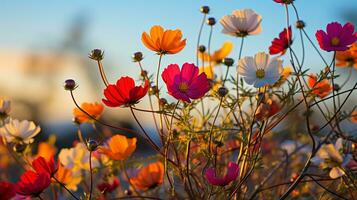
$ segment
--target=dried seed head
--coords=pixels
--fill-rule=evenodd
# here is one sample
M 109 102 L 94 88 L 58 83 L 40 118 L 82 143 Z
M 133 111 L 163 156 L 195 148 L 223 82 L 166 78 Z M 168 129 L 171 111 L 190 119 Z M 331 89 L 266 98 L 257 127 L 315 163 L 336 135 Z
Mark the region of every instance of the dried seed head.
M 99 61 L 103 59 L 104 57 L 104 51 L 103 51 L 100 49 L 94 49 L 94 51 L 93 49 L 89 55 L 89 59 L 90 58 L 94 60 Z

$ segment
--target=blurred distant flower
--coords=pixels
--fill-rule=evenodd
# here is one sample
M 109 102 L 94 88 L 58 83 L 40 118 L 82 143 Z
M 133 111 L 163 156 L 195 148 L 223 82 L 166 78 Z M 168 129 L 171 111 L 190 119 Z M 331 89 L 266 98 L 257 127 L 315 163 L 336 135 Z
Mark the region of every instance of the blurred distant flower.
M 109 147 L 101 147 L 99 148 L 99 152 L 104 154 L 108 156 L 110 158 L 114 160 L 124 160 L 126 159 L 135 151 L 136 147 L 136 143 L 137 139 L 135 138 L 128 138 L 122 135 L 115 135 L 109 139 L 108 144 Z
M 259 52 L 253 57 L 245 57 L 239 60 L 238 67 L 238 73 L 243 76 L 245 81 L 250 85 L 252 85 L 257 88 L 262 87 L 268 85 L 272 85 L 278 81 L 281 76 L 282 70 L 282 60 L 275 58 L 269 60 L 269 55 L 263 52 Z
M 36 157 L 43 157 L 46 161 L 50 161 L 55 154 L 57 153 L 57 149 L 50 139 L 50 140 L 45 142 L 41 142 L 38 144 L 38 148 Z M 53 138 L 52 136 L 49 138 Z M 55 136 L 54 137 L 55 139 Z
M 351 23 L 347 23 L 342 27 L 341 23 L 335 22 L 333 22 L 327 25 L 327 27 L 326 32 L 322 30 L 318 30 L 315 34 L 321 49 L 322 49 L 329 52 L 330 51 L 343 51 L 347 50 L 350 45 L 354 43 L 357 39 L 357 32 L 354 32 L 354 25 Z
M 221 48 L 215 51 L 213 54 L 209 55 L 208 53 L 204 52 L 199 52 L 199 57 L 202 61 L 206 62 L 210 61 L 211 62 L 215 65 L 222 63 L 222 60 L 228 56 L 231 52 L 233 48 L 233 43 L 231 42 L 224 42 Z
M 285 28 L 281 33 L 280 33 L 278 38 L 274 38 L 270 47 L 269 48 L 269 53 L 270 55 L 279 54 L 284 55 L 289 46 L 292 44 L 292 31 L 290 25 L 288 29 Z
M 262 120 L 270 117 L 274 115 L 280 111 L 280 107 L 277 101 L 273 99 L 270 98 L 265 101 L 266 102 L 261 103 L 257 109 L 256 114 L 255 113 L 257 121 L 258 120 Z
M 288 4 L 293 3 L 294 0 L 275 0 L 273 1 L 279 3 L 284 4 Z
M 0 191 L 1 199 L 4 200 L 9 200 L 13 198 L 16 194 L 15 189 L 15 185 L 9 182 L 1 181 L 0 182 Z
M 0 98 L 0 119 L 4 117 L 7 117 L 9 115 L 11 108 L 11 102 L 8 100 L 6 100 L 2 98 Z
M 9 165 L 12 161 L 9 155 L 8 149 L 7 148 L 2 142 L 1 140 L 0 143 L 0 169 L 4 169 L 9 166 Z
M 80 172 L 72 172 L 72 170 L 68 169 L 67 169 L 61 164 L 60 163 L 57 171 L 54 177 L 60 182 L 64 184 L 68 189 L 75 191 L 77 190 L 77 185 L 81 182 L 82 178 L 82 176 Z
M 39 133 L 41 129 L 40 127 L 35 125 L 34 122 L 25 120 L 21 121 L 20 121 L 16 119 L 11 119 L 10 121 L 1 128 L 0 129 L 0 135 L 4 136 L 5 137 L 7 142 L 22 142 L 28 144 L 33 142 L 33 137 L 34 137 Z
M 351 159 L 351 155 L 347 155 L 345 156 L 341 153 L 343 146 L 343 142 L 342 138 L 338 138 L 335 144 L 336 145 L 330 144 L 326 144 L 322 145 L 316 155 L 312 160 L 312 162 L 316 164 L 321 166 L 324 169 L 328 168 L 329 170 L 330 168 L 329 176 L 332 178 L 337 178 L 343 176 L 345 173 L 343 169 L 348 163 Z
M 352 122 L 357 123 L 357 111 L 353 111 L 351 115 L 351 120 Z
M 204 73 L 199 74 L 199 69 L 194 64 L 184 63 L 181 72 L 178 64 L 171 64 L 167 66 L 164 70 L 162 74 L 163 79 L 166 84 L 168 91 L 168 93 L 177 99 L 190 103 L 190 99 L 198 99 L 204 96 L 206 92 L 208 92 L 210 88 L 208 80 L 206 74 Z
M 308 77 L 308 86 L 312 89 L 312 93 L 320 97 L 321 98 L 323 98 L 330 94 L 330 93 L 332 90 L 332 86 L 327 79 L 324 79 L 319 82 L 317 82 L 317 76 L 313 74 L 310 74 Z
M 357 42 L 356 42 L 352 44 L 352 45 L 348 50 L 344 51 L 337 51 L 336 54 L 336 66 L 341 67 L 352 67 L 352 66 L 356 68 L 357 70 Z
M 129 77 L 122 77 L 117 81 L 116 85 L 108 85 L 106 89 L 104 91 L 104 95 L 107 99 L 102 99 L 103 103 L 108 106 L 111 107 L 118 107 L 123 105 L 126 106 L 130 106 L 137 103 L 142 98 L 147 94 L 149 87 L 149 82 L 150 81 L 146 80 L 144 86 L 135 86 L 135 83 L 133 79 Z
M 97 186 L 98 190 L 104 193 L 104 194 L 106 193 L 110 193 L 114 191 L 120 184 L 119 179 L 117 177 L 113 176 L 111 176 L 111 178 L 110 176 L 106 182 L 99 183 Z
M 39 173 L 46 173 L 51 177 L 55 174 L 58 169 L 58 163 L 56 164 L 53 157 L 48 161 L 44 160 L 46 159 L 42 157 L 39 157 L 32 161 L 32 166 L 38 174 Z
M 226 170 L 227 170 L 224 176 L 221 177 L 216 173 L 218 170 L 214 168 L 208 168 L 205 172 L 205 177 L 208 182 L 212 185 L 220 186 L 224 186 L 236 179 L 239 173 L 239 167 L 236 163 L 232 162 L 229 162 Z
M 144 45 L 149 49 L 156 52 L 161 55 L 166 54 L 175 54 L 179 52 L 185 47 L 186 43 L 186 39 L 182 39 L 182 32 L 179 30 L 165 30 L 160 26 L 156 25 L 152 27 L 150 31 L 150 35 L 145 32 L 142 33 L 142 37 L 141 39 Z
M 30 196 L 35 197 L 42 193 L 42 191 L 46 189 L 50 184 L 51 183 L 50 178 L 47 173 L 37 173 L 33 171 L 26 171 L 25 173 L 21 175 L 20 179 L 16 184 L 16 193 L 20 195 L 26 196 Z
M 220 22 L 223 27 L 222 33 L 238 37 L 244 37 L 248 35 L 255 35 L 260 33 L 261 31 L 261 23 L 262 19 L 261 16 L 254 12 L 253 10 L 249 9 L 246 9 L 242 10 L 236 10 L 232 12 L 232 15 L 227 15 L 223 17 L 220 21 Z
M 272 86 L 274 87 L 279 87 L 286 82 L 286 81 L 293 72 L 293 70 L 291 66 L 286 66 L 282 69 L 284 70 L 282 71 L 280 79 Z
M 81 108 L 85 111 L 90 115 L 96 119 L 99 119 L 104 109 L 104 108 L 103 104 L 95 102 L 96 103 L 88 103 L 86 102 L 81 104 Z M 84 123 L 88 122 L 89 123 L 93 122 L 92 118 L 91 118 L 86 114 L 83 112 L 78 108 L 74 108 L 73 110 L 73 114 L 76 122 L 79 123 Z
M 199 74 L 204 73 L 206 74 L 207 78 L 207 79 L 211 80 L 215 79 L 214 69 L 213 66 L 203 66 L 205 67 L 200 67 L 199 70 Z
M 61 150 L 58 157 L 60 161 L 67 169 L 71 169 L 73 173 L 79 170 L 89 170 L 89 152 L 86 146 L 82 143 L 77 143 L 74 148 L 66 149 L 67 148 L 61 149 Z M 99 164 L 98 160 L 94 157 L 93 156 L 91 160 L 92 162 L 92 167 L 94 168 L 99 166 Z
M 164 167 L 162 163 L 163 162 L 158 161 L 157 162 L 149 164 L 141 169 L 136 177 L 130 179 L 130 183 L 134 185 L 136 189 L 145 190 L 154 188 L 157 186 L 163 183 L 164 179 Z

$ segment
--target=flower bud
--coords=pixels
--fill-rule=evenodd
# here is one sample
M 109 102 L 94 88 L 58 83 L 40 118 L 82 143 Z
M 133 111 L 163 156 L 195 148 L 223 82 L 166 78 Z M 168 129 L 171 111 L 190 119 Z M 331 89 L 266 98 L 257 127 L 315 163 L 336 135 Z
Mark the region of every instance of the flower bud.
M 132 195 L 132 191 L 129 189 L 128 189 L 124 191 L 125 195 L 130 196 Z
M 159 91 L 157 87 L 156 86 L 152 86 L 149 90 L 149 94 L 151 95 L 155 95 L 158 94 Z
M 143 56 L 142 52 L 135 52 L 132 56 L 133 62 L 141 62 L 139 61 L 143 60 Z
M 87 143 L 87 147 L 89 151 L 95 151 L 99 145 L 97 141 L 90 139 Z
M 206 51 L 206 47 L 204 45 L 200 45 L 198 48 L 198 51 L 202 53 L 204 53 Z
M 216 22 L 215 18 L 211 17 L 209 19 L 208 17 L 207 23 L 208 25 L 213 26 L 217 23 Z
M 78 85 L 76 83 L 73 79 L 67 79 L 66 81 L 65 79 L 64 88 L 66 90 L 72 91 L 77 88 Z
M 89 55 L 89 59 L 90 58 L 94 60 L 99 61 L 103 59 L 104 55 L 104 51 L 103 51 L 100 49 L 94 49 L 94 51 L 93 49 Z
M 234 62 L 234 59 L 230 58 L 224 58 L 222 61 L 224 64 L 225 65 L 228 67 L 233 66 Z
M 305 22 L 301 20 L 297 20 L 299 21 L 296 21 L 296 28 L 301 29 L 303 29 L 305 26 Z
M 144 78 L 147 77 L 147 71 L 146 70 L 142 70 L 141 72 L 141 76 Z
M 13 148 L 13 150 L 17 153 L 23 153 L 25 150 L 27 146 L 26 144 L 22 143 L 16 143 Z
M 225 87 L 223 86 L 219 88 L 218 91 L 218 95 L 221 97 L 223 97 L 227 95 L 228 93 L 228 89 Z
M 341 88 L 338 84 L 334 84 L 333 87 L 334 91 L 337 91 L 338 92 Z
M 167 100 L 164 98 L 160 98 L 159 104 L 162 106 L 165 106 L 167 104 Z
M 202 6 L 200 9 L 201 13 L 206 14 L 208 14 L 210 10 L 209 6 Z

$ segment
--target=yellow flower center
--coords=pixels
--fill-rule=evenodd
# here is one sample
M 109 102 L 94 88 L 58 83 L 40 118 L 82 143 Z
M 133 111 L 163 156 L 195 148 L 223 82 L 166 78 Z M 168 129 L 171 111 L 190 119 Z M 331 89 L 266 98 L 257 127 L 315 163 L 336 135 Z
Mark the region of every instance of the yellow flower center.
M 340 44 L 340 39 L 337 37 L 333 37 L 331 40 L 331 44 L 334 46 L 336 46 Z
M 183 82 L 179 84 L 179 91 L 183 92 L 183 93 L 187 92 L 188 88 L 188 87 L 187 83 Z
M 260 79 L 264 78 L 265 77 L 265 73 L 264 69 L 258 69 L 256 72 L 256 77 Z

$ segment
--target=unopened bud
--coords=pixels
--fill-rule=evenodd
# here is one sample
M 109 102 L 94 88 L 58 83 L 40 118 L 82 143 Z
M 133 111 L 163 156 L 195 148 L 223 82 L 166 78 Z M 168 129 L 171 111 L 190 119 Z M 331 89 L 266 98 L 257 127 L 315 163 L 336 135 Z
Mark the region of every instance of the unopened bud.
M 234 59 L 230 58 L 224 58 L 222 61 L 225 65 L 229 67 L 232 66 L 233 66 L 234 62 Z
M 104 51 L 103 51 L 100 49 L 94 49 L 94 51 L 93 49 L 89 55 L 89 59 L 90 58 L 94 60 L 99 61 L 103 59 L 104 55 Z
M 301 29 L 303 29 L 305 26 L 305 22 L 301 20 L 297 20 L 299 21 L 296 21 L 296 28 Z
M 226 96 L 228 93 L 228 89 L 225 87 L 223 86 L 219 88 L 218 91 L 219 96 L 222 97 Z
M 97 149 L 98 145 L 99 145 L 97 141 L 93 140 L 90 139 L 87 143 L 87 147 L 89 151 L 95 151 Z
M 204 45 L 200 45 L 198 48 L 198 51 L 202 53 L 204 53 L 206 51 L 206 47 Z
M 215 18 L 211 17 L 209 19 L 208 17 L 207 23 L 208 25 L 213 26 L 217 23 L 216 22 Z
M 27 146 L 26 144 L 22 143 L 16 143 L 13 148 L 13 150 L 17 153 L 23 153 L 25 150 Z
M 77 88 L 78 86 L 74 80 L 72 79 L 67 79 L 66 81 L 65 79 L 64 88 L 66 90 L 67 90 L 71 91 Z
M 200 9 L 201 13 L 206 14 L 208 14 L 210 10 L 209 6 L 202 6 Z
M 139 62 L 143 59 L 143 55 L 142 52 L 135 52 L 132 56 L 133 61 L 135 62 Z

